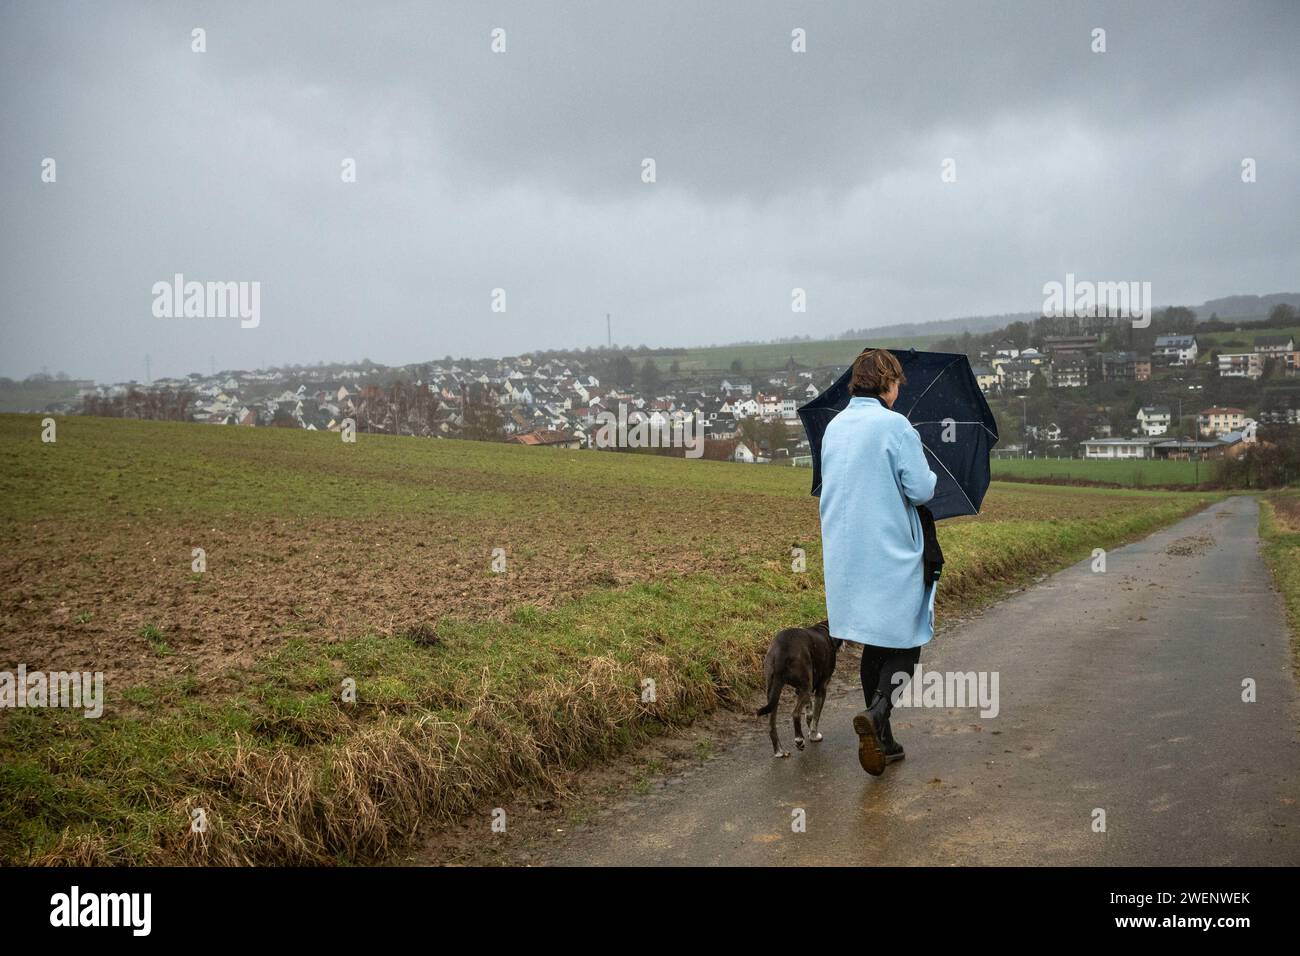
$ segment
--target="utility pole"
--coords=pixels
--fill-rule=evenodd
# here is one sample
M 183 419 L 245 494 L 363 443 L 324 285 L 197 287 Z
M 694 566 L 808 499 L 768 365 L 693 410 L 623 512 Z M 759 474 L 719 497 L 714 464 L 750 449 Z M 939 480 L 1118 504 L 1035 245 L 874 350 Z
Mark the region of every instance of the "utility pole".
M 607 347 L 612 349 L 612 332 L 611 317 L 609 313 L 606 314 L 607 330 Z
M 1029 437 L 1027 418 L 1027 397 L 1022 394 L 1022 438 L 1024 445 L 1024 449 L 1022 453 L 1022 457 L 1027 457 Z

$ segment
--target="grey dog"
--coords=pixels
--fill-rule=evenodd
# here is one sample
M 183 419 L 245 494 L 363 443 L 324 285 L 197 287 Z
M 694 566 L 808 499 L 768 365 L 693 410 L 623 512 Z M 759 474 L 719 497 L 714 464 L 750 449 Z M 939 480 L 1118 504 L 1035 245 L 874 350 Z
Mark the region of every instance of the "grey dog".
M 769 715 L 770 736 L 776 757 L 789 757 L 789 752 L 782 750 L 777 733 L 776 712 L 782 690 L 787 684 L 795 688 L 797 694 L 793 719 L 796 747 L 803 751 L 805 743 L 801 719 L 815 698 L 809 723 L 810 739 L 816 743 L 824 739 L 818 728 L 828 684 L 834 673 L 838 648 L 843 642 L 830 636 L 828 621 L 823 621 L 811 627 L 785 629 L 775 635 L 766 654 L 764 665 L 767 693 L 767 704 L 756 712 L 758 716 Z

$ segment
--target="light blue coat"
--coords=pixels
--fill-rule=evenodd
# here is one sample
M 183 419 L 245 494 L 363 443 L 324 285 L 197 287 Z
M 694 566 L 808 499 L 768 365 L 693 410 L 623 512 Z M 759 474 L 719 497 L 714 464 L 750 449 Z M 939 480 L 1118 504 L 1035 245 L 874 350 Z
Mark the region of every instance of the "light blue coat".
M 932 638 L 934 589 L 923 582 L 923 535 L 916 507 L 933 497 L 937 478 L 928 466 L 918 433 L 904 416 L 885 407 L 875 398 L 855 396 L 827 427 L 822 441 L 820 510 L 826 602 L 831 636 L 855 642 L 893 648 L 921 646 Z

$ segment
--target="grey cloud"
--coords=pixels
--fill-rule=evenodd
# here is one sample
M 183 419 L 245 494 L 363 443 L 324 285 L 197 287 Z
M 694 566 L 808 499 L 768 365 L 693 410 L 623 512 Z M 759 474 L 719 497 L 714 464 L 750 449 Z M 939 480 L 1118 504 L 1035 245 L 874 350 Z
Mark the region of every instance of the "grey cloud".
M 4 212 L 0 374 L 21 375 L 43 365 L 101 377 L 140 376 L 146 351 L 158 375 L 201 368 L 368 356 L 384 362 L 601 343 L 608 310 L 619 342 L 673 344 L 837 332 L 847 327 L 1037 308 L 1042 283 L 1067 272 L 1152 280 L 1160 302 L 1295 289 L 1300 266 L 1296 237 L 1300 13 L 1294 4 L 1075 4 L 603 3 L 579 4 L 6 4 L 0 14 L 0 206 Z M 164 324 L 149 315 L 149 285 L 178 271 L 192 277 L 262 280 L 264 323 L 254 332 L 204 321 Z M 1259 159 L 1259 183 L 1244 187 L 1237 174 L 1243 155 Z M 809 288 L 809 314 L 789 313 L 790 286 Z M 489 314 L 488 292 L 506 287 L 511 311 Z M 58 158 L 59 184 L 39 183 L 39 161 Z M 358 159 L 359 183 L 338 182 L 342 157 Z M 208 54 L 189 52 L 191 27 L 208 29 Z M 491 55 L 488 32 L 506 28 L 510 52 Z M 657 159 L 659 183 L 639 182 L 641 157 Z M 1092 27 L 1107 29 L 1108 53 L 1089 52 Z M 791 54 L 788 34 L 806 28 L 809 53 Z M 956 158 L 958 183 L 940 184 L 939 162 Z

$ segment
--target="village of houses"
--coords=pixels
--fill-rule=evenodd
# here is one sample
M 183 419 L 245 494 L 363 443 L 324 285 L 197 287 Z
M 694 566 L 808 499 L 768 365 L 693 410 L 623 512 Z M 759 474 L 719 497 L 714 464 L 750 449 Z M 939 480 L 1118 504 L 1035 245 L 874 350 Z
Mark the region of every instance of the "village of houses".
M 593 371 L 609 357 L 574 352 L 561 359 L 524 356 L 498 359 L 435 362 L 395 368 L 364 363 L 159 379 L 146 388 L 133 384 L 83 387 L 80 407 L 65 410 L 136 417 L 181 417 L 198 422 L 246 426 L 281 426 L 338 431 L 350 420 L 359 432 L 427 437 L 496 439 L 531 446 L 593 449 L 600 417 L 623 413 L 669 435 L 695 415 L 704 435 L 704 458 L 749 463 L 806 462 L 807 446 L 796 411 L 835 379 L 841 368 L 804 368 L 792 358 L 783 368 L 769 373 L 703 374 L 682 382 L 665 381 L 653 395 L 640 394 L 637 388 L 605 385 Z M 1096 335 L 1045 336 L 1040 347 L 1016 348 L 1004 339 L 978 351 L 972 369 L 983 392 L 1018 412 L 1037 384 L 1057 393 L 1100 383 L 1141 383 L 1174 370 L 1197 368 L 1201 352 L 1196 335 L 1159 335 L 1150 354 L 1102 350 Z M 1024 436 L 1051 443 L 1071 457 L 1114 459 L 1213 457 L 1232 455 L 1254 442 L 1259 422 L 1297 424 L 1300 413 L 1288 406 L 1250 416 L 1244 408 L 1227 405 L 1180 409 L 1153 403 L 1140 408 L 1126 430 L 1103 414 L 1089 418 L 1087 436 L 1068 436 L 1064 446 L 1059 426 L 1049 421 L 1024 425 L 1026 436 L 1003 434 L 1003 453 L 1022 453 Z M 1300 374 L 1300 351 L 1291 335 L 1259 334 L 1251 351 L 1217 354 L 1211 367 L 1200 361 L 1199 370 L 1226 379 L 1259 380 L 1269 368 L 1290 375 Z M 142 402 L 167 407 L 167 399 L 184 412 L 173 416 L 140 409 Z M 1177 427 L 1195 414 L 1196 435 Z M 490 427 L 484 431 L 482 409 L 490 409 Z M 767 423 L 761 433 L 745 423 Z
M 597 448 L 596 435 L 602 415 L 640 420 L 667 437 L 675 434 L 693 417 L 703 434 L 704 458 L 751 463 L 765 462 L 806 449 L 795 409 L 820 393 L 812 378 L 833 379 L 836 372 L 792 368 L 757 383 L 749 379 L 701 381 L 646 398 L 633 389 L 603 385 L 581 360 L 543 361 L 519 357 L 392 368 L 372 366 L 223 373 L 219 376 L 155 380 L 147 391 L 131 383 L 82 389 L 82 412 L 115 414 L 106 404 L 141 406 L 149 395 L 185 395 L 192 422 L 248 426 L 286 425 L 311 430 L 339 431 L 349 419 L 360 433 L 397 434 L 439 438 L 495 438 L 523 445 L 571 448 Z M 785 422 L 793 447 L 740 436 L 742 421 Z M 474 409 L 494 409 L 490 435 L 476 433 L 470 420 Z M 127 411 L 127 417 L 170 417 Z
M 1157 336 L 1149 355 L 1128 351 L 1099 351 L 1100 337 L 1094 335 L 1046 336 L 1041 350 L 1032 347 L 1021 350 L 1006 343 L 995 349 L 988 364 L 973 368 L 985 394 L 1018 395 L 1028 392 L 1036 374 L 1052 389 L 1080 389 L 1096 383 L 1150 382 L 1154 369 L 1167 372 L 1197 368 L 1202 348 L 1195 334 Z M 1140 407 L 1124 435 L 1106 415 L 1094 415 L 1089 421 L 1090 436 L 1079 442 L 1078 458 L 1116 460 L 1233 456 L 1256 442 L 1258 424 L 1298 424 L 1300 412 L 1288 405 L 1262 411 L 1258 418 L 1250 417 L 1244 408 L 1223 404 L 1185 410 L 1157 403 Z M 1218 352 L 1207 372 L 1221 379 L 1245 379 L 1255 383 L 1270 369 L 1288 376 L 1300 375 L 1300 351 L 1292 334 L 1261 334 L 1253 336 L 1253 349 L 1248 352 Z M 1026 426 L 1034 437 L 1057 443 L 1061 438 L 1059 427 L 1050 423 Z M 1195 414 L 1195 434 L 1178 426 Z M 1204 386 L 1190 385 L 1189 392 Z

